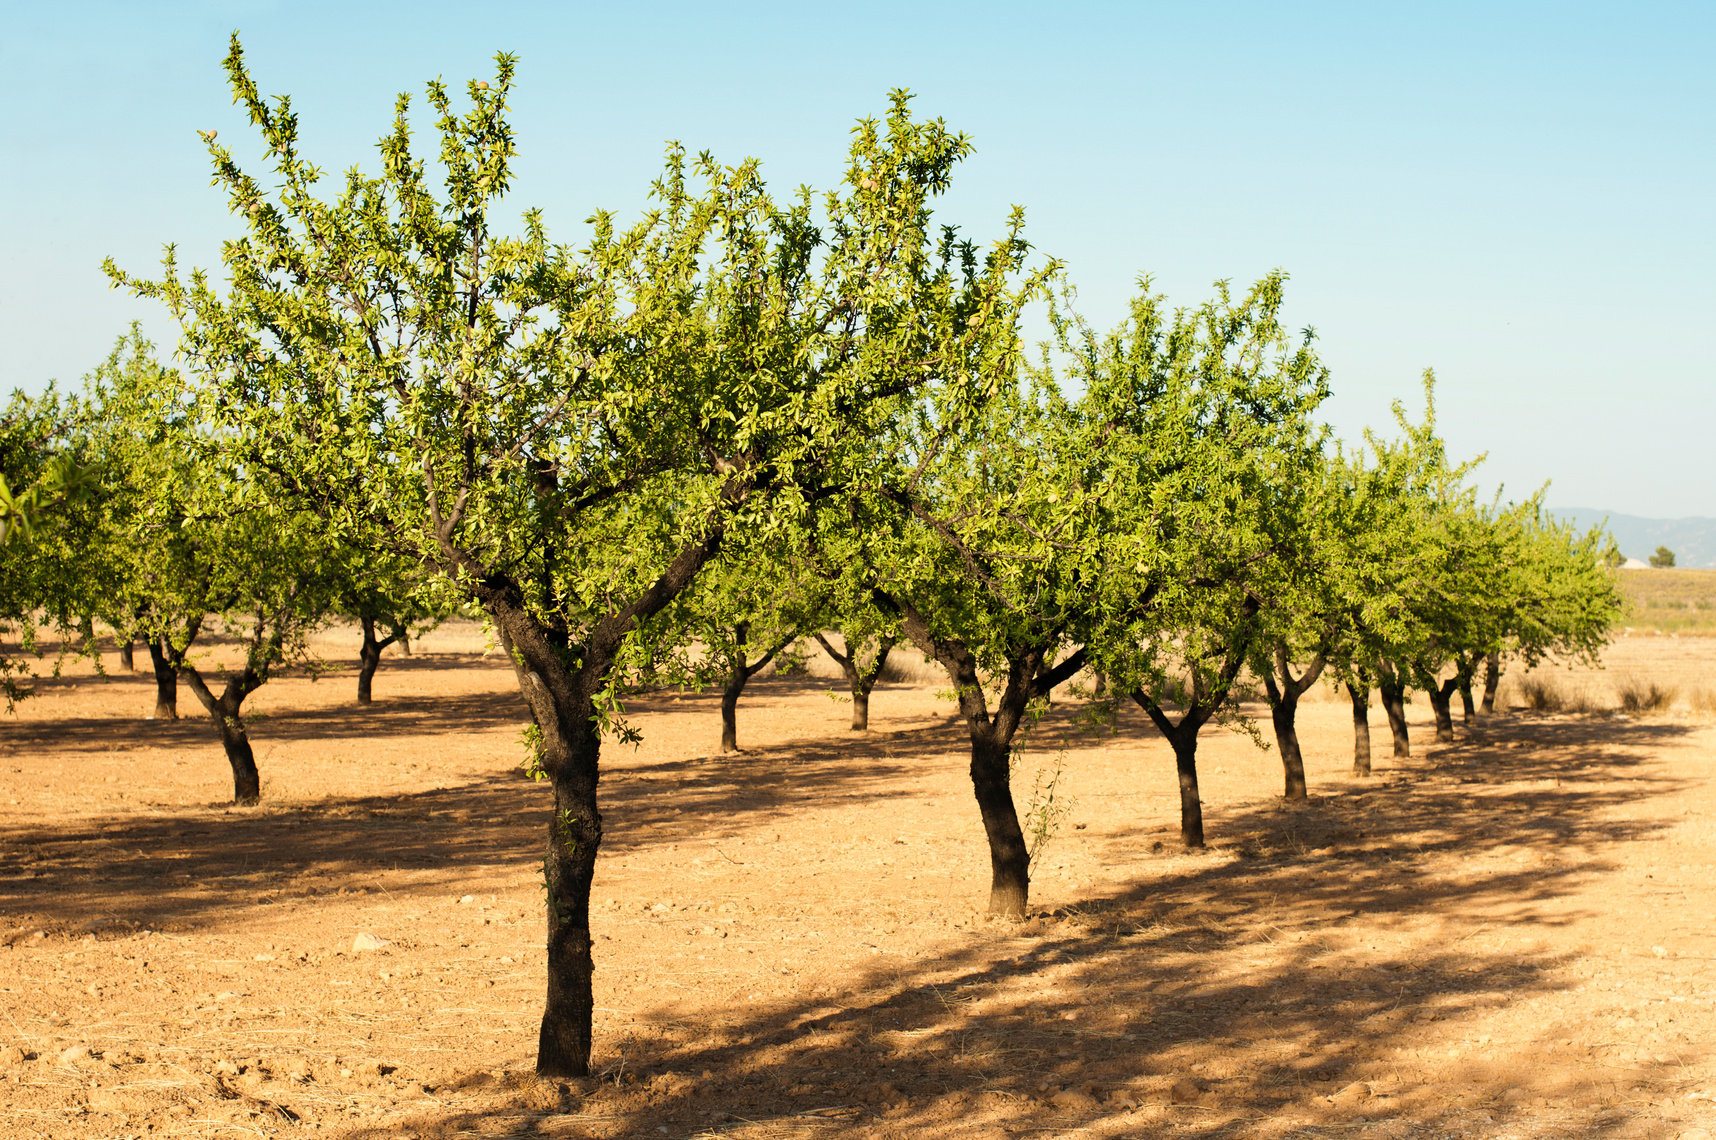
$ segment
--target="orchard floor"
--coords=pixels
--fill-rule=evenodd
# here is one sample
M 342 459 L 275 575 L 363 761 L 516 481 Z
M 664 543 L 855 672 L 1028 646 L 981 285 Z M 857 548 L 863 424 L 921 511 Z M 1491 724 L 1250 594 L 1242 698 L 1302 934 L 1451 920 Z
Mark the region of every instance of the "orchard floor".
M 654 695 L 632 704 L 644 744 L 607 751 L 606 838 L 596 887 L 597 1079 L 558 1085 L 530 1077 L 542 988 L 540 856 L 547 816 L 544 790 L 516 773 L 522 712 L 510 670 L 469 627 L 440 632 L 382 668 L 374 707 L 355 706 L 351 673 L 273 681 L 251 700 L 265 806 L 235 810 L 214 730 L 184 691 L 185 721 L 148 722 L 152 683 L 68 669 L 0 729 L 0 1136 L 49 1138 L 330 1136 L 366 1140 L 457 1137 L 1707 1137 L 1716 1110 L 1716 725 L 1684 711 L 1653 717 L 1496 715 L 1434 746 L 1421 703 L 1412 706 L 1415 756 L 1352 778 L 1347 705 L 1318 699 L 1301 713 L 1313 799 L 1284 803 L 1277 758 L 1231 730 L 1210 729 L 1201 752 L 1210 849 L 1181 851 L 1170 755 L 1134 709 L 1112 739 L 1081 736 L 1070 697 L 1037 731 L 1017 777 L 1021 802 L 1059 756 L 1072 812 L 1037 860 L 1029 922 L 986 922 L 987 858 L 965 774 L 963 731 L 932 680 L 878 689 L 870 734 L 852 734 L 824 676 L 758 680 L 740 708 L 741 756 L 719 757 L 715 695 Z M 1614 651 L 1638 670 L 1668 651 L 1716 678 L 1716 641 L 1631 638 Z

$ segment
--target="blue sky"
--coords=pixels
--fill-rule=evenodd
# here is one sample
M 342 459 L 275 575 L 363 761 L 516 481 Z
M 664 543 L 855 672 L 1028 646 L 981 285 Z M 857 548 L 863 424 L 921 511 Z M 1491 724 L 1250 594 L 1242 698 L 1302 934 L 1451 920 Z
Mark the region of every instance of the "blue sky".
M 310 155 L 331 172 L 370 161 L 397 92 L 490 74 L 497 49 L 520 55 L 514 119 L 522 157 L 513 202 L 543 207 L 555 238 L 579 244 L 592 207 L 635 213 L 669 137 L 732 161 L 756 154 L 778 188 L 836 181 L 853 119 L 882 111 L 890 87 L 917 91 L 919 109 L 974 135 L 977 147 L 943 208 L 979 239 L 997 233 L 1011 203 L 1026 207 L 1030 239 L 1068 264 L 1090 317 L 1111 324 L 1144 272 L 1177 302 L 1196 303 L 1217 277 L 1245 282 L 1278 265 L 1291 273 L 1289 320 L 1317 328 L 1336 392 L 1325 414 L 1344 437 L 1388 423 L 1391 400 L 1417 401 L 1420 370 L 1437 369 L 1441 425 L 1456 455 L 1488 453 L 1484 479 L 1521 495 L 1552 479 L 1550 502 L 1652 516 L 1716 515 L 1716 41 L 1716 4 L 1009 4 L 875 5 L 218 3 L 13 5 L 0 55 L 10 88 L 0 119 L 0 387 L 33 389 L 87 372 L 135 316 L 166 346 L 174 331 L 157 309 L 109 290 L 97 267 L 104 255 L 147 271 L 170 240 L 190 262 L 214 265 L 219 239 L 233 232 L 196 131 L 211 128 L 253 155 L 218 65 L 236 28 L 263 91 L 292 94 Z

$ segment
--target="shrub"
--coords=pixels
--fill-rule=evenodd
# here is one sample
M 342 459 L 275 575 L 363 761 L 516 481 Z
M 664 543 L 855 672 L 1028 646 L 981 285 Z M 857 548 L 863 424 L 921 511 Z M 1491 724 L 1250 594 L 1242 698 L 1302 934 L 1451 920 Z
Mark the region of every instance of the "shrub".
M 1533 712 L 1587 714 L 1598 710 L 1587 692 L 1582 688 L 1567 688 L 1554 678 L 1543 676 L 1526 676 L 1519 681 L 1520 698 L 1524 707 Z
M 1675 564 L 1675 555 L 1670 549 L 1660 544 L 1649 558 L 1649 564 L 1654 568 L 1673 568 Z
M 1667 708 L 1675 699 L 1678 691 L 1672 687 L 1660 685 L 1653 681 L 1647 683 L 1630 678 L 1618 686 L 1617 690 L 1622 711 L 1635 714 L 1661 711 Z
M 1519 684 L 1520 694 L 1524 707 L 1532 711 L 1553 713 L 1562 711 L 1564 703 L 1563 696 L 1558 685 L 1552 679 L 1537 677 L 1529 677 L 1521 680 Z

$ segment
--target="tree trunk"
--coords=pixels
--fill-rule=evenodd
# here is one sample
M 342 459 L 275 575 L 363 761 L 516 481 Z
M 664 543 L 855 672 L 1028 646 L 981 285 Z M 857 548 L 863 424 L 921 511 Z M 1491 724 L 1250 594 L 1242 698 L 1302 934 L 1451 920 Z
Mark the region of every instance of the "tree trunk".
M 1206 846 L 1196 763 L 1198 730 L 1185 731 L 1186 723 L 1182 722 L 1181 729 L 1172 736 L 1170 741 L 1174 752 L 1180 793 L 1181 819 L 1181 833 L 1184 846 L 1189 849 L 1199 849 Z
M 992 731 L 985 737 L 973 732 L 970 773 L 991 855 L 992 879 L 989 913 L 1011 917 L 1023 917 L 1028 900 L 1029 880 L 1029 855 L 1010 788 L 1010 745 L 994 739 L 997 734 Z
M 122 635 L 122 640 L 119 640 L 118 649 L 118 654 L 121 668 L 128 673 L 135 672 L 134 649 L 132 637 Z
M 1235 659 L 1230 661 L 1231 669 L 1221 681 L 1217 693 L 1206 692 L 1194 675 L 1193 693 L 1179 723 L 1174 724 L 1159 704 L 1140 689 L 1133 690 L 1131 696 L 1169 743 L 1174 753 L 1180 792 L 1182 841 L 1188 849 L 1203 848 L 1205 841 L 1196 763 L 1198 736 L 1202 727 L 1220 706 L 1239 668 L 1239 655 L 1235 653 Z
M 177 720 L 177 696 L 178 670 L 174 664 L 172 655 L 166 647 L 167 641 L 165 636 L 161 635 L 147 642 L 156 684 L 156 703 L 152 718 L 162 720 Z
M 216 721 L 225 753 L 232 771 L 234 787 L 234 803 L 241 806 L 254 806 L 260 801 L 259 774 L 245 724 L 235 707 L 231 712 L 212 713 Z
M 542 863 L 547 931 L 546 997 L 539 1029 L 537 1073 L 551 1077 L 583 1077 L 590 1071 L 593 1012 L 593 962 L 589 899 L 603 830 L 597 796 L 600 750 L 594 695 L 602 689 L 612 664 L 611 657 L 587 658 L 583 669 L 568 669 L 553 643 L 553 632 L 523 612 L 521 596 L 509 592 L 486 602 L 540 735 L 539 761 L 553 788 L 555 802 Z
M 1273 654 L 1273 669 L 1264 669 L 1264 679 L 1274 728 L 1285 776 L 1285 798 L 1292 800 L 1306 800 L 1308 795 L 1302 754 L 1296 731 L 1296 712 L 1299 699 L 1319 677 L 1326 663 L 1325 655 L 1319 652 L 1298 679 L 1292 675 L 1292 664 L 1285 641 L 1276 645 Z
M 1353 775 L 1366 776 L 1372 775 L 1370 727 L 1368 720 L 1369 687 L 1346 681 L 1345 686 L 1351 700 L 1354 741 Z
M 81 619 L 78 626 L 83 642 L 83 650 L 90 657 L 99 673 L 101 669 L 102 656 L 99 640 L 96 635 L 92 617 L 85 616 Z
M 732 664 L 721 700 L 722 730 L 721 751 L 725 754 L 740 752 L 736 739 L 736 707 L 750 676 L 741 660 Z
M 869 704 L 870 696 L 869 691 L 860 685 L 854 685 L 851 692 L 853 709 L 851 723 L 851 731 L 866 732 L 868 728 Z
M 852 686 L 853 708 L 852 730 L 867 732 L 870 696 L 880 679 L 889 656 L 896 643 L 891 637 L 885 637 L 880 640 L 876 656 L 867 669 L 849 674 L 849 682 Z M 857 662 L 857 654 L 854 650 L 851 657 L 855 667 Z
M 1474 701 L 1471 683 L 1469 679 L 1459 684 L 1458 691 L 1461 701 L 1463 723 L 1469 727 L 1475 719 Z
M 1406 717 L 1404 712 L 1405 686 L 1402 681 L 1385 673 L 1379 681 L 1378 685 L 1380 700 L 1386 714 L 1393 740 L 1393 754 L 1396 759 L 1410 757 L 1410 747 Z
M 1284 770 L 1285 782 L 1284 797 L 1290 800 L 1304 800 L 1309 798 L 1302 756 L 1296 732 L 1296 711 L 1298 696 L 1289 685 L 1271 709 L 1271 717 Z
M 1437 684 L 1433 678 L 1424 687 L 1433 709 L 1436 728 L 1436 738 L 1439 743 L 1451 743 L 1455 740 L 1450 709 L 1452 698 L 1458 682 L 1451 677 L 1448 681 Z
M 1481 704 L 1482 712 L 1487 715 L 1494 714 L 1501 675 L 1500 653 L 1492 652 L 1485 658 L 1484 689 Z
M 592 1040 L 594 967 L 589 900 L 602 833 L 597 797 L 600 740 L 594 728 L 594 707 L 570 711 L 571 728 L 565 760 L 554 771 L 555 814 L 551 821 L 544 863 L 547 913 L 547 996 L 539 1030 L 537 1072 L 545 1076 L 582 1077 L 589 1073 Z
M 360 669 L 358 680 L 357 701 L 361 704 L 372 704 L 372 689 L 373 679 L 381 659 L 382 646 L 375 636 L 375 621 L 371 615 L 360 615 L 363 639 L 360 655 Z
M 241 806 L 256 805 L 260 798 L 259 776 L 253 751 L 241 713 L 243 700 L 264 682 L 265 677 L 247 666 L 240 674 L 229 676 L 221 696 L 215 697 L 198 670 L 188 663 L 181 663 L 180 668 L 195 695 L 213 720 L 232 772 L 234 785 L 234 803 Z
M 896 642 L 893 637 L 881 637 L 875 658 L 867 669 L 861 663 L 861 644 L 856 644 L 842 631 L 846 649 L 844 653 L 836 650 L 820 631 L 812 634 L 831 659 L 840 665 L 851 695 L 853 708 L 851 727 L 852 731 L 868 731 L 869 698 L 880 677 L 890 653 Z

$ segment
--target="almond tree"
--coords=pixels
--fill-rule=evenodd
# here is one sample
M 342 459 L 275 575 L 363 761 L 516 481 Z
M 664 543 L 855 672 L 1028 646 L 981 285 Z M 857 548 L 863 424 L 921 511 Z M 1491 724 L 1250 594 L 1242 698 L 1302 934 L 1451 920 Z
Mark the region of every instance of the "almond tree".
M 414 628 L 418 636 L 439 624 L 451 611 L 443 581 L 427 581 L 421 564 L 372 539 L 361 543 L 345 543 L 339 574 L 338 609 L 343 616 L 357 619 L 361 633 L 356 699 L 359 704 L 372 704 L 374 679 L 385 651 L 396 644 L 408 650 Z
M 197 417 L 198 409 L 180 374 L 159 364 L 136 327 L 88 378 L 78 415 L 100 488 L 96 516 L 80 538 L 85 585 L 96 613 L 116 628 L 136 630 L 147 642 L 156 667 L 158 719 L 177 716 L 176 682 L 183 677 L 213 722 L 232 772 L 235 804 L 255 804 L 261 795 L 260 778 L 242 709 L 248 697 L 288 665 L 316 665 L 305 644 L 307 634 L 326 619 L 341 583 L 339 550 L 313 517 L 271 495 L 266 471 L 237 469 L 217 438 Z M 240 659 L 219 661 L 196 650 L 199 635 L 216 623 L 240 641 Z
M 1231 715 L 1233 687 L 1244 664 L 1264 642 L 1263 613 L 1281 591 L 1288 555 L 1299 542 L 1305 490 L 1315 477 L 1321 436 L 1309 418 L 1327 391 L 1327 376 L 1308 331 L 1295 343 L 1279 321 L 1286 275 L 1277 272 L 1261 280 L 1237 301 L 1222 282 L 1214 299 L 1193 310 L 1170 311 L 1161 297 L 1145 290 L 1133 303 L 1130 319 L 1102 337 L 1081 324 L 1068 325 L 1062 342 L 1072 355 L 1071 373 L 1085 390 L 1083 416 L 1117 508 L 1109 523 L 1101 619 L 1091 654 L 1112 687 L 1141 707 L 1173 748 L 1180 787 L 1182 841 L 1190 848 L 1205 844 L 1195 755 L 1200 731 L 1214 718 Z
M 852 711 L 850 727 L 853 732 L 868 732 L 870 698 L 886 667 L 891 654 L 899 642 L 899 634 L 889 628 L 890 623 L 871 607 L 856 611 L 848 610 L 836 618 L 841 644 L 838 649 L 828 638 L 828 630 L 817 630 L 812 635 L 824 651 L 840 668 L 847 684 Z
M 198 439 L 181 376 L 157 361 L 154 347 L 135 324 L 85 380 L 78 406 L 79 431 L 93 458 L 97 492 L 95 517 L 78 542 L 83 588 L 89 610 L 124 637 L 145 641 L 157 686 L 151 719 L 176 720 L 180 660 L 199 634 L 208 611 L 206 568 L 196 564 L 186 523 L 198 514 L 190 499 L 201 480 L 197 465 L 209 458 L 206 441 Z
M 846 564 L 869 589 L 872 602 L 926 656 L 945 670 L 969 734 L 971 780 L 991 859 L 990 914 L 1020 917 L 1028 904 L 1030 855 L 1011 790 L 1014 739 L 1033 722 L 1051 692 L 1082 669 L 1087 656 L 1083 644 L 1100 573 L 1101 544 L 1094 529 L 1101 524 L 1104 487 L 1091 482 L 1070 406 L 1049 384 L 1024 384 L 1017 357 L 1005 352 L 993 364 L 1011 382 L 981 406 L 958 403 L 950 391 L 937 391 L 912 433 L 893 448 L 894 464 L 862 500 L 840 505 L 824 540 L 834 545 L 831 560 Z M 1015 328 L 1017 309 L 1003 316 Z
M 780 532 L 764 545 L 742 545 L 744 536 L 736 536 L 721 557 L 707 569 L 685 599 L 686 616 L 679 621 L 704 655 L 699 671 L 721 682 L 721 753 L 738 753 L 737 706 L 750 680 L 771 664 L 803 661 L 792 647 L 816 626 L 823 610 L 825 587 L 807 572 L 790 532 Z
M 0 649 L 0 694 L 8 711 L 30 691 L 22 681 L 31 671 L 21 655 L 38 655 L 37 635 L 44 623 L 62 634 L 62 643 L 87 611 L 79 561 L 77 536 L 91 524 L 93 486 L 73 424 L 75 416 L 54 388 L 34 399 L 16 391 L 0 415 L 0 639 L 15 634 L 19 642 L 17 654 Z
M 414 154 L 408 97 L 401 96 L 374 175 L 354 168 L 329 188 L 302 153 L 289 101 L 263 99 L 234 41 L 226 66 L 235 96 L 261 137 L 268 177 L 254 178 L 226 145 L 207 135 L 216 176 L 243 228 L 223 249 L 226 290 L 199 271 L 184 279 L 169 250 L 161 279 L 115 278 L 166 304 L 181 323 L 187 366 L 246 466 L 271 472 L 283 501 L 317 510 L 331 532 L 370 537 L 436 571 L 487 614 L 512 661 L 537 732 L 536 760 L 554 800 L 544 848 L 548 984 L 536 1065 L 544 1075 L 588 1073 L 592 1007 L 589 891 L 604 831 L 598 793 L 601 739 L 620 717 L 614 670 L 642 639 L 674 636 L 660 618 L 734 533 L 769 532 L 842 483 L 867 477 L 876 441 L 905 413 L 912 390 L 935 379 L 979 399 L 990 336 L 981 317 L 1008 297 L 1023 248 L 1018 223 L 985 255 L 931 224 L 931 205 L 970 146 L 965 137 L 911 115 L 906 94 L 896 93 L 885 121 L 864 120 L 854 132 L 845 184 L 816 203 L 808 190 L 777 204 L 752 161 L 730 168 L 672 147 L 644 218 L 625 228 L 601 211 L 582 250 L 551 243 L 543 216 L 527 211 L 516 235 L 503 232 L 500 203 L 512 183 L 515 140 L 505 115 L 515 60 L 499 55 L 493 80 L 466 85 L 462 111 L 439 81 L 426 89 L 439 147 L 434 168 Z

